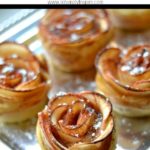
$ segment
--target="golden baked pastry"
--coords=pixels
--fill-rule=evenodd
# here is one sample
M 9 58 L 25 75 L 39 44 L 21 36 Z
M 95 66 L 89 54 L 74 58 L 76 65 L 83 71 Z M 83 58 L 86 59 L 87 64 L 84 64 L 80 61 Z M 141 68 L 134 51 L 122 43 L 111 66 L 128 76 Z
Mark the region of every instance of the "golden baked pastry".
M 140 30 L 150 28 L 150 9 L 108 9 L 109 14 L 111 19 L 113 23 L 117 28 L 121 28 L 122 29 L 134 31 L 135 30 Z
M 95 57 L 98 51 L 99 51 L 109 42 L 112 37 L 113 33 L 112 27 L 109 18 L 104 10 L 84 9 L 50 9 L 41 21 L 39 27 L 39 34 L 46 49 L 51 59 L 51 63 L 55 65 L 58 68 L 64 71 L 69 72 L 73 72 L 82 71 L 91 68 L 94 64 Z
M 39 113 L 38 117 L 37 130 L 37 137 L 42 150 L 78 150 L 76 149 L 85 150 L 112 150 L 115 148 L 114 123 L 112 115 L 112 108 L 110 103 L 106 97 L 95 92 L 86 91 L 76 94 L 70 93 L 62 95 L 57 96 L 50 100 L 50 101 L 43 111 Z
M 150 45 L 137 45 L 139 46 L 134 46 L 129 48 L 126 54 L 123 54 L 119 48 L 109 48 L 102 52 L 97 58 L 96 64 L 97 70 L 98 72 L 96 77 L 97 89 L 103 93 L 110 98 L 111 101 L 114 106 L 114 110 L 121 114 L 129 116 L 146 116 L 150 115 Z
M 17 122 L 25 120 L 32 117 L 38 113 L 43 107 L 44 106 L 47 99 L 48 90 L 49 90 L 51 84 L 46 71 L 40 67 L 40 64 L 38 60 L 28 49 L 28 48 L 20 44 L 15 43 L 11 42 L 5 42 L 0 44 L 0 122 Z

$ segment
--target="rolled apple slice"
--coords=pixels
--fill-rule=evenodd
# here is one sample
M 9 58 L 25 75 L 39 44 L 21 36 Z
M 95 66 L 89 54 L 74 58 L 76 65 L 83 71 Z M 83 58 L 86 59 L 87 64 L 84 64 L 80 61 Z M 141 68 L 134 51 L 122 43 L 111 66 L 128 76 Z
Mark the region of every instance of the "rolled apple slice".
M 145 116 L 150 115 L 150 100 L 149 102 L 150 92 L 149 88 L 150 86 L 149 82 L 150 78 L 150 46 L 148 45 L 137 45 L 139 46 L 134 46 L 129 48 L 126 54 L 122 54 L 122 50 L 118 48 L 111 48 L 107 49 L 98 55 L 100 56 L 97 57 L 96 64 L 97 70 L 98 72 L 96 77 L 97 89 L 109 97 L 113 104 L 116 111 L 124 115 L 131 116 Z
M 41 110 L 45 104 L 47 100 L 47 95 L 51 84 L 50 80 L 46 71 L 40 67 L 40 64 L 38 60 L 28 49 L 28 48 L 20 44 L 15 43 L 11 42 L 5 42 L 0 44 L 0 122 L 17 122 L 25 120 L 32 117 L 37 114 L 37 112 Z
M 112 107 L 108 99 L 102 95 L 95 92 L 85 91 L 77 94 L 69 93 L 64 95 L 58 96 L 50 100 L 50 101 L 43 111 L 39 113 L 38 117 L 37 130 L 37 134 L 38 140 L 43 150 L 48 150 L 52 149 L 59 150 L 76 150 L 74 149 L 89 150 L 91 149 L 96 150 L 114 150 L 114 123 L 112 115 Z
M 55 9 L 50 9 L 45 15 L 41 21 L 39 27 L 39 34 L 46 49 L 49 57 L 52 59 L 51 63 L 53 64 L 58 68 L 64 71 L 70 72 L 74 72 L 83 71 L 93 67 L 96 54 L 109 42 L 113 35 L 113 29 L 107 14 L 106 11 L 97 9 L 98 10 L 86 9 L 63 9 L 59 10 Z

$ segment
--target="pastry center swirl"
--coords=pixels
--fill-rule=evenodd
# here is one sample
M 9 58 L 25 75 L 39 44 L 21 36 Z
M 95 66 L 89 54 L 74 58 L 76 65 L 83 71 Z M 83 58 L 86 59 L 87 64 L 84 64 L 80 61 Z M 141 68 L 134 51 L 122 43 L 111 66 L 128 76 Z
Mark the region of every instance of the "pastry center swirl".
M 138 75 L 143 73 L 150 69 L 150 50 L 146 48 L 142 48 L 136 53 L 132 53 L 126 61 L 122 63 L 121 68 L 122 71 L 126 71 L 130 73 L 132 75 Z
M 87 12 L 89 11 L 75 10 L 66 10 L 59 12 L 59 13 L 52 21 L 51 20 L 49 32 L 54 35 L 56 35 L 62 38 L 67 38 L 68 41 L 72 42 L 79 41 L 83 38 L 88 34 L 91 34 L 91 32 L 95 32 L 97 27 L 98 27 L 98 23 L 96 20 L 97 15 L 93 13 Z
M 86 102 L 83 100 L 75 100 L 77 101 L 73 101 L 69 104 L 59 104 L 59 106 L 53 111 L 51 116 L 50 119 L 54 130 L 52 130 L 53 134 L 55 135 L 57 139 L 61 139 L 59 140 L 67 145 L 73 144 L 73 143 L 86 141 L 89 142 L 93 141 L 99 134 L 102 121 L 102 116 L 98 108 L 94 108 L 91 104 Z M 62 136 L 62 133 L 73 137 L 76 139 L 72 141 L 68 141 L 68 139 L 64 136 Z M 61 130 L 61 132 L 58 131 Z
M 7 87 L 12 88 L 16 87 L 18 85 L 23 82 L 26 82 L 30 80 L 35 76 L 34 72 L 29 68 L 31 67 L 26 67 L 22 64 L 18 64 L 21 63 L 29 63 L 25 61 L 21 62 L 18 62 L 17 64 L 17 57 L 16 59 L 14 58 L 10 58 L 5 60 L 5 58 L 0 58 L 0 84 Z

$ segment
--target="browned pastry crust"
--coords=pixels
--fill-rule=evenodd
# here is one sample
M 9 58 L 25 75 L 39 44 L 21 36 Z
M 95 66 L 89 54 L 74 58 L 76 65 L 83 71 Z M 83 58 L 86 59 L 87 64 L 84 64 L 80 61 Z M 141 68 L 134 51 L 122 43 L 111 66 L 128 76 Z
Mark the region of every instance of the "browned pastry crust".
M 39 27 L 39 34 L 46 49 L 51 58 L 51 62 L 58 68 L 65 71 L 69 72 L 73 72 L 82 71 L 91 68 L 94 64 L 95 57 L 98 51 L 99 51 L 109 42 L 112 37 L 113 33 L 112 27 L 106 12 L 103 10 L 81 9 L 50 9 L 41 21 Z
M 132 31 L 147 29 L 150 27 L 150 10 L 148 9 L 108 9 L 109 14 L 112 21 L 114 25 L 118 28 L 119 28 Z
M 94 92 L 86 91 L 87 92 L 82 92 L 78 94 L 69 93 L 64 95 L 58 96 L 50 100 L 47 107 L 38 115 L 37 134 L 38 140 L 42 149 L 43 150 L 74 150 L 78 149 L 83 150 L 110 150 L 114 149 L 114 123 L 112 115 L 112 110 L 110 102 L 102 95 Z
M 120 49 L 118 48 L 111 48 L 107 49 L 101 53 L 100 54 L 97 58 L 96 63 L 97 70 L 98 72 L 96 77 L 97 89 L 109 97 L 113 104 L 116 111 L 122 114 L 129 116 L 141 116 L 150 115 L 150 46 L 148 45 L 142 45 L 138 46 L 135 46 L 131 47 L 125 55 L 122 54 Z
M 41 110 L 45 104 L 45 103 L 47 99 L 47 94 L 51 84 L 48 75 L 46 71 L 40 67 L 40 64 L 38 60 L 28 49 L 28 48 L 20 44 L 15 43 L 11 42 L 5 42 L 0 44 L 0 121 L 3 122 L 17 122 L 25 120 L 32 117 L 37 114 L 37 112 Z

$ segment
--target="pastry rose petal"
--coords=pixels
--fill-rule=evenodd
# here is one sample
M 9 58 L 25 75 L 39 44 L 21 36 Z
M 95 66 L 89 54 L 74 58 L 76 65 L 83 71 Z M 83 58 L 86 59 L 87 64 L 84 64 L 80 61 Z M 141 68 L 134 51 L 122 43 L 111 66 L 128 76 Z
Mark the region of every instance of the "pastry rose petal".
M 146 29 L 148 29 L 150 25 L 150 10 L 148 9 L 108 9 L 109 14 L 112 21 L 115 27 L 119 28 L 132 31 Z
M 119 48 L 111 48 L 107 49 L 101 53 L 100 54 L 97 58 L 96 63 L 97 70 L 98 72 L 96 78 L 97 88 L 103 93 L 110 98 L 115 107 L 114 108 L 116 111 L 122 114 L 129 116 L 141 116 L 150 115 L 150 45 L 141 45 L 137 46 L 134 46 L 130 48 L 129 49 L 125 55 L 123 55 L 123 54 Z
M 113 30 L 108 17 L 107 13 L 103 10 L 81 9 L 50 9 L 46 14 L 42 20 L 39 26 L 39 34 L 52 60 L 53 64 L 62 70 L 69 72 L 73 72 L 85 70 L 91 68 L 94 64 L 95 57 L 98 51 L 106 45 L 110 40 L 113 34 Z
M 40 63 L 38 59 L 24 46 L 23 45 L 11 42 L 5 42 L 0 44 L 0 121 L 3 122 L 17 122 L 25 120 L 34 116 L 39 111 L 43 108 L 47 99 L 48 90 L 49 90 L 51 84 L 46 71 L 40 67 Z
M 110 102 L 104 96 L 94 92 L 86 91 L 87 92 L 82 92 L 78 94 L 69 93 L 64 95 L 58 96 L 50 100 L 47 107 L 41 112 L 40 112 L 38 116 L 37 133 L 38 140 L 42 149 L 45 150 L 78 150 L 76 149 L 85 150 L 110 150 L 114 149 L 114 123 L 112 115 L 112 108 Z

